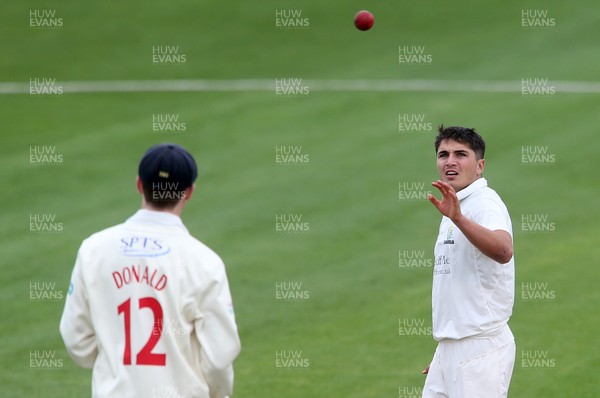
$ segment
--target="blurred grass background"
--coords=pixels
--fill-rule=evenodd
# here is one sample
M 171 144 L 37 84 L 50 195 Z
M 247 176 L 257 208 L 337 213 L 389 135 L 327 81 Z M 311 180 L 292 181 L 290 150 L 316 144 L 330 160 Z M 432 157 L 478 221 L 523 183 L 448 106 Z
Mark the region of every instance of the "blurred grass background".
M 89 396 L 91 373 L 77 368 L 67 356 L 57 331 L 63 300 L 43 302 L 29 300 L 30 283 L 51 282 L 65 293 L 80 240 L 98 230 L 123 221 L 138 208 L 140 200 L 134 186 L 137 163 L 147 146 L 168 140 L 182 144 L 196 156 L 199 167 L 198 190 L 183 216 L 190 231 L 220 254 L 227 265 L 244 350 L 235 364 L 237 397 L 397 397 L 401 388 L 423 386 L 421 370 L 430 361 L 436 343 L 428 336 L 398 336 L 398 319 L 422 319 L 430 326 L 431 269 L 399 269 L 398 250 L 423 250 L 430 259 L 440 216 L 426 201 L 398 201 L 398 181 L 428 183 L 437 178 L 433 153 L 434 132 L 399 133 L 398 114 L 424 114 L 428 123 L 476 127 L 488 141 L 486 178 L 505 200 L 513 219 L 517 276 L 515 312 L 510 323 L 517 340 L 517 356 L 510 397 L 597 397 L 598 383 L 592 373 L 600 367 L 596 346 L 598 257 L 598 179 L 591 161 L 598 156 L 597 94 L 558 93 L 550 97 L 527 98 L 518 93 L 420 92 L 312 92 L 301 98 L 283 98 L 271 92 L 92 93 L 43 98 L 26 95 L 0 95 L 3 202 L 0 247 L 3 252 L 0 327 L 2 335 L 0 387 L 3 397 Z M 39 1 L 2 4 L 0 80 L 27 83 L 31 77 L 53 77 L 60 81 L 118 80 L 298 78 L 309 79 L 366 79 L 519 80 L 529 77 L 579 81 L 598 81 L 598 11 L 593 2 L 492 2 L 364 3 L 359 1 L 227 3 L 213 1 L 141 2 L 84 4 L 63 0 L 50 4 Z M 29 214 L 54 214 L 65 227 L 61 234 L 33 234 L 28 229 Z M 152 46 L 177 45 L 188 60 L 183 66 L 152 65 Z M 527 9 L 544 9 L 557 21 L 554 29 L 522 29 L 520 12 Z M 305 166 L 283 166 L 275 164 L 275 146 L 300 146 L 311 158 Z M 275 214 L 300 213 L 311 229 L 298 235 L 275 232 Z M 63 29 L 29 29 L 29 10 L 50 9 L 65 21 Z M 54 146 L 65 160 L 59 166 L 29 165 L 29 146 Z M 275 301 L 275 283 L 300 281 L 311 297 L 303 302 Z M 434 61 L 422 66 L 397 64 L 400 45 L 423 45 Z M 557 227 L 554 233 L 524 233 L 521 229 L 521 214 L 546 214 Z M 298 350 L 311 362 L 307 369 L 277 369 L 274 364 L 276 350 Z M 176 113 L 187 126 L 185 133 L 153 133 L 152 115 Z M 53 350 L 65 363 L 59 370 L 30 369 L 29 354 L 35 350 Z M 310 22 L 308 29 L 276 29 L 275 10 L 299 10 Z M 552 165 L 524 165 L 521 161 L 522 146 L 545 146 L 557 159 Z M 546 283 L 557 297 L 549 302 L 522 300 L 520 283 Z M 520 366 L 520 354 L 532 350 L 546 351 L 556 367 L 529 369 Z M 375 28 L 361 33 L 351 25 L 354 14 L 365 7 L 376 15 Z

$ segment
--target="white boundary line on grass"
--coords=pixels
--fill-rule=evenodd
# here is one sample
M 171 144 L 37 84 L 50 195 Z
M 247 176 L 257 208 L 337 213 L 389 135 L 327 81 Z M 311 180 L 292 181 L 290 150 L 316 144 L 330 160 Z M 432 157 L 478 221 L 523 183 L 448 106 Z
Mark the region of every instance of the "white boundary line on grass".
M 55 86 L 62 87 L 65 94 L 80 93 L 171 92 L 233 92 L 256 91 L 275 91 L 276 87 L 275 79 L 233 79 L 229 80 L 133 80 L 95 81 L 56 81 Z M 423 92 L 492 92 L 521 93 L 521 81 L 457 80 L 371 80 L 364 79 L 354 80 L 336 80 L 302 79 L 302 86 L 308 87 L 312 91 L 340 92 L 351 91 L 394 92 L 418 91 Z M 600 82 L 590 81 L 548 81 L 548 86 L 555 88 L 556 93 L 573 93 L 596 94 L 600 93 Z M 29 94 L 30 84 L 25 82 L 1 82 L 0 87 L 0 94 Z

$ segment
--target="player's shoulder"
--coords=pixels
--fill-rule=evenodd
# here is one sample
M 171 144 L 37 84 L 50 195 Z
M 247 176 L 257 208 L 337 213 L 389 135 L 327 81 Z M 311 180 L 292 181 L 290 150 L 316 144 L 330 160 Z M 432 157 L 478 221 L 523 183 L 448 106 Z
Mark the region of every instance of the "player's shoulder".
M 497 192 L 497 191 L 492 188 L 488 186 L 486 186 L 480 190 L 481 194 L 484 198 L 489 198 L 493 200 L 503 201 L 502 200 L 500 196 Z
M 190 234 L 189 234 L 184 237 L 182 237 L 179 241 L 181 245 L 190 251 L 204 258 L 217 262 L 222 262 L 220 256 L 211 248 L 206 244 L 201 241 L 197 238 Z
M 186 235 L 170 242 L 172 251 L 170 256 L 184 260 L 179 264 L 185 269 L 191 280 L 202 280 L 206 281 L 211 280 L 220 280 L 226 273 L 226 267 L 221 257 L 209 246 L 192 235 Z
M 506 206 L 504 202 L 500 196 L 492 187 L 486 186 L 476 191 L 473 196 L 472 206 L 480 210 L 484 210 L 489 209 L 498 208 L 506 210 Z
M 107 241 L 113 240 L 116 235 L 117 235 L 122 228 L 124 224 L 120 223 L 96 232 L 90 235 L 84 239 L 81 246 L 84 248 L 99 245 Z

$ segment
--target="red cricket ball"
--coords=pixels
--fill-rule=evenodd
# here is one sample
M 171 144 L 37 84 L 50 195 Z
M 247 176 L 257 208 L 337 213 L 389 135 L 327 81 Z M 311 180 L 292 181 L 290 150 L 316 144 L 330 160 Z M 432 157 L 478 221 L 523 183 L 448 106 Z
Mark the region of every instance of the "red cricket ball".
M 373 14 L 366 10 L 362 10 L 357 13 L 354 19 L 354 24 L 356 28 L 362 31 L 369 30 L 373 25 L 375 20 Z

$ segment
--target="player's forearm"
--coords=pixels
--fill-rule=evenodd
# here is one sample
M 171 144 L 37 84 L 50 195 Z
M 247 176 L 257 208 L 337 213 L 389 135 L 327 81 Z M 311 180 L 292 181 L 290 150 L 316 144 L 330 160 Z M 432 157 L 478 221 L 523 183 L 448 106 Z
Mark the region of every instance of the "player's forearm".
M 458 219 L 453 221 L 471 243 L 485 255 L 502 264 L 509 262 L 513 255 L 513 249 L 512 240 L 508 232 L 499 230 L 494 231 L 482 226 L 462 215 Z

